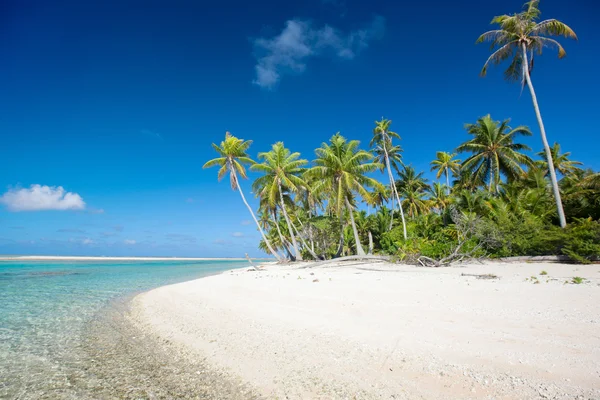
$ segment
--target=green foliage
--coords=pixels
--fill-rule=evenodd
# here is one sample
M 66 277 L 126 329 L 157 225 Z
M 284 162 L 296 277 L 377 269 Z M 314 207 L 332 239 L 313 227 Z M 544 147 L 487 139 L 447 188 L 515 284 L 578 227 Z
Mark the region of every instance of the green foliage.
M 563 254 L 578 262 L 585 263 L 589 263 L 593 257 L 600 257 L 600 221 L 591 221 L 591 217 L 587 219 L 578 219 L 567 227 L 565 234 L 565 241 L 562 250 Z
M 585 278 L 579 277 L 577 276 L 572 278 L 570 283 L 575 284 L 581 284 L 585 282 L 586 280 Z
M 540 272 L 540 275 L 548 275 L 547 271 L 543 270 Z

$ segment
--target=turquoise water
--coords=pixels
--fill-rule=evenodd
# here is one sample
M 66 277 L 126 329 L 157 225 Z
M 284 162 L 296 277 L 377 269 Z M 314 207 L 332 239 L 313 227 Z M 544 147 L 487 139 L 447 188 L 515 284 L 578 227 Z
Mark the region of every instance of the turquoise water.
M 0 266 L 0 398 L 23 398 L 52 397 L 52 386 L 71 373 L 70 369 L 77 368 L 80 360 L 73 359 L 87 324 L 91 322 L 102 308 L 107 306 L 114 299 L 156 287 L 198 278 L 230 269 L 249 266 L 246 261 L 121 261 L 27 262 L 1 261 Z

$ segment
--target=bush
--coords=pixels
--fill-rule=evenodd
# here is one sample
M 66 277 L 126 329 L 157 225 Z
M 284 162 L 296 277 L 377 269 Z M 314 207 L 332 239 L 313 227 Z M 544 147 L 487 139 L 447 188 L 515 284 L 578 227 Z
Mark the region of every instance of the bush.
M 564 245 L 561 252 L 575 261 L 588 264 L 591 260 L 600 256 L 600 221 L 594 221 L 590 218 L 586 219 L 576 219 L 565 229 Z

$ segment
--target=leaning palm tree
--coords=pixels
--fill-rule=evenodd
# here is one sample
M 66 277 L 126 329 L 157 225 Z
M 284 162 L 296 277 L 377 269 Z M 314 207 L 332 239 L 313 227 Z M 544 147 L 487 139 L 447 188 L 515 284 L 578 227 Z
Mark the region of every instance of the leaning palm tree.
M 382 117 L 381 121 L 375 121 L 376 126 L 373 131 L 373 137 L 370 143 L 371 148 L 375 145 L 375 152 L 377 156 L 377 160 L 382 166 L 382 173 L 384 168 L 387 169 L 390 186 L 398 204 L 402 219 L 404 239 L 407 240 L 407 232 L 406 223 L 402 206 L 396 187 L 391 168 L 393 164 L 397 169 L 402 163 L 400 154 L 402 150 L 400 146 L 395 146 L 391 143 L 393 138 L 401 139 L 396 132 L 390 131 L 391 120 L 387 120 Z M 393 212 L 393 204 L 392 206 L 392 214 Z
M 540 0 L 531 0 L 525 4 L 524 11 L 511 15 L 503 15 L 492 18 L 491 24 L 498 24 L 500 29 L 490 31 L 483 34 L 478 38 L 476 43 L 491 42 L 491 48 L 495 51 L 487 60 L 480 74 L 485 77 L 489 63 L 499 64 L 508 59 L 513 59 L 503 76 L 509 81 L 521 81 L 522 86 L 526 83 L 529 88 L 547 158 L 549 171 L 561 227 L 565 228 L 566 222 L 551 152 L 546 136 L 545 130 L 531 78 L 534 60 L 534 53 L 540 56 L 544 47 L 557 48 L 559 58 L 563 58 L 567 54 L 559 42 L 548 36 L 563 36 L 569 38 L 577 39 L 575 32 L 567 25 L 555 19 L 550 19 L 539 22 L 540 11 L 538 7 Z
M 252 143 L 251 139 L 247 141 L 237 138 L 226 131 L 225 138 L 219 146 L 213 143 L 212 146 L 216 152 L 220 155 L 220 157 L 210 160 L 203 165 L 203 169 L 219 165 L 218 178 L 220 181 L 228 172 L 230 176 L 231 189 L 238 191 L 244 203 L 248 209 L 260 232 L 266 246 L 271 253 L 278 261 L 282 261 L 281 257 L 276 252 L 267 238 L 252 209 L 247 202 L 240 185 L 238 174 L 242 179 L 247 179 L 246 171 L 244 164 L 252 165 L 256 163 L 248 156 L 247 151 Z
M 460 168 L 460 164 L 461 160 L 455 158 L 457 154 L 455 153 L 449 153 L 440 151 L 436 153 L 436 159 L 431 162 L 431 171 L 437 171 L 436 178 L 439 180 L 442 174 L 445 174 L 446 178 L 447 193 L 450 194 L 450 184 L 449 177 L 450 173 L 457 174 Z
M 302 258 L 284 201 L 284 191 L 288 191 L 294 193 L 299 193 L 302 187 L 307 186 L 300 176 L 303 171 L 302 167 L 308 163 L 308 160 L 299 159 L 301 153 L 291 153 L 289 149 L 285 148 L 283 142 L 278 142 L 273 145 L 271 151 L 259 153 L 258 157 L 264 161 L 259 164 L 253 164 L 249 169 L 261 172 L 265 174 L 254 182 L 253 187 L 253 191 L 258 195 L 267 199 L 268 204 L 272 206 L 279 204 L 287 224 L 295 254 L 296 260 L 302 260 Z
M 341 227 L 340 242 L 342 249 L 344 244 L 343 221 L 344 210 L 348 212 L 354 235 L 357 255 L 365 255 L 360 240 L 354 219 L 353 212 L 356 193 L 365 200 L 369 195 L 367 188 L 378 188 L 382 185 L 376 180 L 365 175 L 381 168 L 381 164 L 372 161 L 374 157 L 371 153 L 358 148 L 360 142 L 356 140 L 348 140 L 338 133 L 331 137 L 329 143 L 323 143 L 315 152 L 317 156 L 313 167 L 308 170 L 307 174 L 314 179 L 313 191 L 317 193 L 326 193 L 329 199 L 328 204 L 338 215 Z
M 576 161 L 570 160 L 569 157 L 571 154 L 570 152 L 560 153 L 560 145 L 555 142 L 551 149 L 551 157 L 555 170 L 565 176 L 572 174 L 581 170 L 577 165 L 583 165 L 583 163 Z M 540 164 L 547 167 L 548 163 L 548 159 L 545 151 L 543 150 L 536 154 L 544 159 L 540 163 Z
M 473 154 L 461 163 L 461 170 L 470 171 L 475 182 L 487 182 L 488 190 L 497 194 L 501 175 L 505 175 L 510 180 L 517 179 L 525 173 L 522 165 L 531 166 L 533 162 L 530 157 L 520 152 L 524 150 L 530 150 L 528 146 L 513 142 L 516 135 L 532 136 L 530 130 L 524 126 L 519 126 L 513 130 L 508 124 L 510 120 L 504 120 L 503 122 L 493 121 L 489 114 L 479 119 L 476 124 L 467 124 L 465 127 L 468 133 L 474 136 L 471 140 L 462 144 L 457 148 L 457 152 L 469 152 Z

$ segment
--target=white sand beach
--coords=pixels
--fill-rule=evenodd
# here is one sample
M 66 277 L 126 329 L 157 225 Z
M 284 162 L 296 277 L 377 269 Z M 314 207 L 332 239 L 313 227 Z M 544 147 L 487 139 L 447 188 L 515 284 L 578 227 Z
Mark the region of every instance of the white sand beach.
M 253 272 L 243 269 L 184 283 L 159 288 L 136 296 L 132 302 L 132 320 L 147 332 L 158 336 L 171 351 L 192 359 L 204 359 L 217 368 L 247 383 L 267 398 L 298 399 L 600 399 L 600 266 L 539 263 L 493 263 L 436 269 L 378 263 L 364 264 L 348 263 L 344 266 L 330 265 L 304 269 L 297 266 L 268 266 L 265 270 Z M 497 279 L 479 279 L 468 274 L 494 274 Z M 576 276 L 585 278 L 581 284 L 567 284 Z

